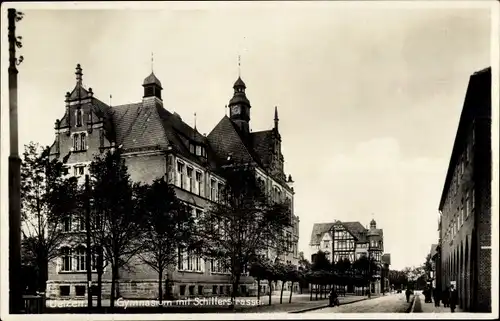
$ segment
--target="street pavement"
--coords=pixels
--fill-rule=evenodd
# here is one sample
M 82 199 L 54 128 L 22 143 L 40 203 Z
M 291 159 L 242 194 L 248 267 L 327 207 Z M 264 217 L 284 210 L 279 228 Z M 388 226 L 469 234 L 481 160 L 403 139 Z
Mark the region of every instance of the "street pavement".
M 412 312 L 415 313 L 451 313 L 451 311 L 449 307 L 445 308 L 441 303 L 439 307 L 435 307 L 434 302 L 432 303 L 425 303 L 425 297 L 421 294 L 416 296 L 415 304 Z M 458 306 L 455 311 L 455 313 L 457 313 L 464 312 Z
M 406 313 L 410 309 L 413 297 L 408 304 L 406 301 L 406 296 L 402 293 L 398 294 L 394 293 L 395 294 L 388 294 L 371 299 L 361 301 L 335 307 L 330 307 L 308 312 L 306 313 Z

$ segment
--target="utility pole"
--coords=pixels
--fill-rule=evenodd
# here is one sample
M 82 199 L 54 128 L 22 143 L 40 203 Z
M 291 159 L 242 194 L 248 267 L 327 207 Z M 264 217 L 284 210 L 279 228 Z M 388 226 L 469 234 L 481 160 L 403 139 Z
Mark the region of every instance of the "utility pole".
M 92 287 L 92 258 L 91 239 L 90 235 L 91 231 L 90 216 L 90 196 L 91 198 L 90 189 L 89 177 L 88 173 L 85 177 L 85 212 L 86 234 L 86 265 L 88 286 L 87 290 L 88 304 L 88 310 L 92 309 L 93 302 L 92 300 L 93 296 L 91 291 Z
M 17 87 L 17 77 L 18 71 L 16 66 L 22 62 L 23 57 L 16 59 L 16 48 L 22 48 L 21 37 L 16 37 L 15 33 L 16 23 L 22 19 L 23 13 L 19 12 L 14 9 L 8 9 L 8 30 L 9 52 L 9 66 L 8 70 L 9 76 L 8 80 L 9 88 L 9 105 L 10 139 L 9 172 L 9 292 L 9 305 L 11 314 L 20 313 L 22 308 L 22 293 L 20 285 L 19 272 L 21 269 L 21 214 L 20 181 L 20 172 L 21 160 L 19 156 L 18 147 Z

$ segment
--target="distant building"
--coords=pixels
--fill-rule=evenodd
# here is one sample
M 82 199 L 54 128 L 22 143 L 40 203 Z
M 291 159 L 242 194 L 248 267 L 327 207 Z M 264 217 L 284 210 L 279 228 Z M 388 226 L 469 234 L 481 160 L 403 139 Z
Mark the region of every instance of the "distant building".
M 479 312 L 491 312 L 491 179 L 492 165 L 491 142 L 491 67 L 472 74 L 470 78 L 446 177 L 439 207 L 440 216 L 439 225 L 439 263 L 438 284 L 443 289 L 452 282 L 457 282 L 460 307 L 466 311 Z
M 390 255 L 382 259 L 384 249 L 383 242 L 383 229 L 377 229 L 375 220 L 370 221 L 370 228 L 366 229 L 360 222 L 345 222 L 337 221 L 333 223 L 317 223 L 313 225 L 310 244 L 311 255 L 311 262 L 315 261 L 316 253 L 320 251 L 325 253 L 327 258 L 333 263 L 343 259 L 347 259 L 352 263 L 363 256 L 371 257 L 382 267 L 387 267 L 390 262 Z M 381 274 L 377 274 L 377 281 L 372 283 L 372 293 L 381 293 L 386 283 L 380 281 Z M 349 292 L 355 292 L 355 288 L 351 287 L 346 290 Z
M 432 244 L 431 247 L 429 254 L 431 259 L 431 269 L 427 278 L 430 283 L 430 284 L 434 289 L 437 285 L 436 280 L 436 271 L 437 263 L 439 255 L 438 251 L 439 249 L 439 245 L 437 244 Z
M 69 174 L 79 177 L 82 181 L 94 156 L 114 147 L 121 146 L 131 179 L 136 182 L 151 183 L 155 178 L 165 177 L 174 188 L 178 198 L 191 206 L 194 216 L 199 215 L 215 202 L 219 202 L 219 192 L 226 182 L 220 170 L 224 166 L 236 166 L 244 164 L 247 168 L 251 168 L 262 185 L 277 200 L 288 200 L 291 207 L 291 221 L 293 226 L 284 231 L 288 240 L 288 252 L 279 256 L 280 261 L 298 264 L 298 230 L 299 218 L 293 214 L 293 203 L 294 193 L 291 176 L 286 176 L 284 170 L 284 159 L 281 149 L 281 137 L 278 127 L 278 110 L 274 109 L 274 127 L 269 130 L 252 132 L 250 128 L 250 102 L 246 95 L 246 85 L 239 77 L 233 86 L 234 94 L 228 105 L 230 116 L 224 116 L 208 135 L 203 135 L 183 121 L 180 115 L 169 111 L 162 98 L 162 84 L 153 72 L 144 79 L 142 101 L 112 107 L 96 98 L 91 88 L 84 88 L 82 81 L 82 70 L 79 64 L 76 69 L 76 84 L 73 90 L 66 94 L 64 116 L 55 123 L 55 140 L 50 149 L 52 157 L 64 160 Z M 179 259 L 166 276 L 173 285 L 166 290 L 179 298 L 210 295 L 229 295 L 231 288 L 230 274 L 216 259 L 205 260 L 194 253 L 179 253 Z M 47 293 L 49 298 L 60 297 L 85 298 L 87 285 L 85 246 L 72 236 L 82 232 L 85 225 L 80 222 L 68 220 L 63 226 L 69 238 L 61 247 L 61 256 L 49 263 Z M 119 282 L 117 292 L 125 298 L 156 298 L 158 294 L 157 274 L 151 269 L 137 261 L 134 270 L 119 270 Z M 256 282 L 244 272 L 242 277 L 240 293 L 256 292 Z M 111 272 L 108 264 L 103 275 L 103 295 L 109 295 Z M 264 254 L 275 261 L 278 255 L 270 250 Z M 93 273 L 94 283 L 98 276 Z M 263 293 L 267 290 L 263 284 Z

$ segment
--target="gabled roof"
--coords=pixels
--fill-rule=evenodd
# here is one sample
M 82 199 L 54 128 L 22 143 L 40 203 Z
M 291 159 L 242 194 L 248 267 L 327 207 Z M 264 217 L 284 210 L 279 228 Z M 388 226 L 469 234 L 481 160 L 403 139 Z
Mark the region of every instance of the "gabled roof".
M 252 147 L 260 159 L 261 163 L 266 167 L 270 166 L 273 149 L 273 130 L 267 130 L 265 131 L 254 132 L 250 134 L 251 139 Z
M 231 154 L 231 158 L 238 163 L 250 163 L 257 162 L 249 147 L 241 137 L 243 136 L 236 125 L 225 115 L 221 120 L 208 135 L 207 138 L 214 151 L 219 159 L 224 162 L 229 154 Z
M 342 222 L 338 221 L 357 241 L 359 243 L 364 243 L 368 242 L 367 236 L 369 231 L 359 222 Z M 322 238 L 324 233 L 328 232 L 334 225 L 336 223 L 314 223 L 312 231 L 310 245 L 315 245 L 319 244 Z M 383 237 L 383 229 L 375 229 L 374 232 L 381 237 Z
M 357 242 L 366 242 L 366 235 L 367 231 L 365 227 L 359 222 L 343 222 L 344 227 L 359 241 Z
M 329 231 L 334 224 L 335 223 L 315 223 L 312 230 L 311 237 L 310 245 L 316 245 L 320 243 L 324 234 Z

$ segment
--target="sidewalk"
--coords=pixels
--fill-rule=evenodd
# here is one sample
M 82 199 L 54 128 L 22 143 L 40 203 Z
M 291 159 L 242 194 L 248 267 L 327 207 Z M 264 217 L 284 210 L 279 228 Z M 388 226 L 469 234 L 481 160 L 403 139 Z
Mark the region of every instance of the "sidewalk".
M 445 308 L 442 303 L 441 303 L 439 307 L 435 306 L 434 302 L 430 303 L 425 303 L 425 299 L 424 295 L 421 294 L 416 297 L 416 300 L 414 308 L 412 312 L 415 313 L 451 313 L 451 309 L 448 307 Z M 455 313 L 463 313 L 464 311 L 457 306 L 455 310 Z

